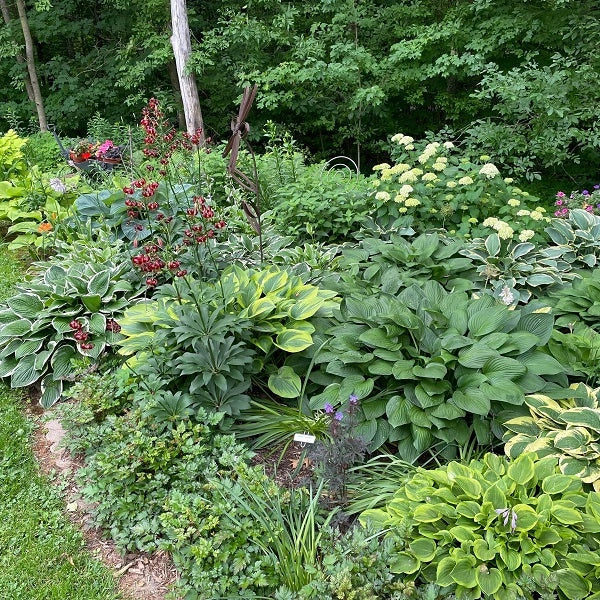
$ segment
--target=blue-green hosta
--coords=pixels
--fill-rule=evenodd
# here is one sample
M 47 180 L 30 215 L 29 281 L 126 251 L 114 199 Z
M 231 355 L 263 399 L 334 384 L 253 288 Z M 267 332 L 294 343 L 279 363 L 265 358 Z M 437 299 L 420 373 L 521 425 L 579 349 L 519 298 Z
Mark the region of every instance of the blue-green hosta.
M 71 377 L 75 368 L 72 361 L 78 357 L 97 360 L 107 347 L 114 345 L 120 338 L 118 319 L 135 294 L 131 284 L 123 278 L 130 268 L 128 263 L 121 261 L 89 262 L 60 260 L 61 254 L 57 260 L 41 265 L 43 274 L 17 287 L 17 293 L 7 300 L 0 312 L 0 377 L 10 377 L 10 385 L 14 388 L 27 386 L 41 380 L 42 393 L 41 404 L 46 407 L 56 402 L 62 393 L 63 382 Z
M 373 450 L 387 442 L 395 444 L 402 459 L 411 461 L 436 444 L 448 451 L 467 443 L 474 431 L 480 444 L 489 443 L 492 422 L 501 410 L 522 406 L 525 394 L 539 392 L 556 383 L 567 384 L 562 365 L 542 350 L 550 337 L 554 319 L 546 308 L 530 304 L 523 308 L 512 310 L 488 295 L 473 300 L 464 292 L 446 292 L 439 283 L 429 281 L 423 287 L 411 286 L 397 296 L 383 294 L 345 298 L 335 317 L 336 324 L 327 331 L 329 342 L 315 360 L 320 372 L 311 374 L 310 405 L 313 410 L 322 409 L 326 402 L 338 407 L 353 393 L 361 400 L 362 421 L 356 433 L 366 439 Z M 496 436 L 501 437 L 503 431 L 495 429 Z
M 434 470 L 419 469 L 397 492 L 384 508 L 362 512 L 361 522 L 374 524 L 388 531 L 387 535 L 404 540 L 404 549 L 396 554 L 390 569 L 418 582 L 434 582 L 455 593 L 457 600 L 472 600 L 482 597 L 497 600 L 532 600 L 542 593 L 556 593 L 561 600 L 600 599 L 600 493 L 584 492 L 580 477 L 561 474 L 557 458 L 550 456 L 539 459 L 536 454 L 526 453 L 514 461 L 491 454 L 465 465 L 454 462 Z
M 572 397 L 561 400 L 554 400 L 541 394 L 529 395 L 525 401 L 531 414 L 513 419 L 503 423 L 507 430 L 504 437 L 506 454 L 514 459 L 524 452 L 536 452 L 540 457 L 551 456 L 558 458 L 561 472 L 567 475 L 575 475 L 585 483 L 590 483 L 600 492 L 600 406 L 598 400 L 599 390 L 590 388 L 582 384 L 572 390 Z

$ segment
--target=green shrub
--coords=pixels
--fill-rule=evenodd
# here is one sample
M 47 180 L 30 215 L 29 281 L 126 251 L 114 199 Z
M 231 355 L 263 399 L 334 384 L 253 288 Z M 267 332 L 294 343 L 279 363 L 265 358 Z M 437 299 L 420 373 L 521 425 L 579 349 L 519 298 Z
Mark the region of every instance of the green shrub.
M 578 477 L 585 483 L 593 484 L 595 490 L 600 492 L 600 408 L 598 400 L 598 390 L 581 385 L 574 387 L 571 398 L 555 400 L 541 394 L 527 396 L 525 401 L 531 415 L 508 420 L 503 424 L 507 431 L 504 436 L 506 454 L 514 459 L 524 452 L 535 452 L 539 457 L 552 456 L 558 459 L 560 471 L 564 474 Z
M 317 241 L 336 242 L 343 242 L 352 237 L 360 227 L 362 220 L 371 210 L 372 201 L 368 196 L 370 185 L 368 180 L 361 176 L 350 177 L 346 173 L 338 171 L 328 171 L 322 163 L 308 167 L 295 181 L 279 188 L 269 200 L 273 207 L 268 219 L 279 232 L 303 240 L 307 235 Z
M 534 454 L 523 454 L 513 462 L 489 453 L 480 461 L 472 461 L 466 465 L 454 462 L 431 471 L 420 469 L 401 487 L 385 508 L 365 511 L 360 520 L 390 530 L 389 535 L 403 542 L 404 548 L 393 557 L 390 570 L 415 581 L 436 583 L 455 593 L 458 600 L 485 597 L 501 600 L 532 599 L 543 593 L 548 598 L 555 592 L 563 600 L 574 600 L 595 597 L 600 590 L 600 493 L 583 491 L 580 477 L 561 474 L 556 457 L 550 456 L 540 459 Z
M 28 136 L 26 143 L 22 149 L 27 160 L 31 165 L 35 165 L 42 171 L 54 171 L 60 163 L 64 161 L 62 154 L 58 145 L 52 134 L 48 132 L 39 132 Z
M 550 300 L 553 305 L 553 311 L 556 316 L 556 325 L 564 330 L 571 330 L 578 322 L 582 322 L 597 332 L 600 327 L 600 269 L 596 268 L 590 272 L 584 272 L 582 278 L 575 281 L 570 285 L 549 293 Z

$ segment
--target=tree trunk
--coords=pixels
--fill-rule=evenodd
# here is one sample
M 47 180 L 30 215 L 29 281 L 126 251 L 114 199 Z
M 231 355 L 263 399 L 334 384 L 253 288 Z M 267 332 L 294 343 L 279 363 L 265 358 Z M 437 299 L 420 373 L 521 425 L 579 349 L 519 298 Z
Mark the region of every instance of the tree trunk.
M 203 128 L 203 123 L 201 110 L 195 78 L 192 74 L 186 73 L 186 65 L 191 53 L 191 44 L 187 14 L 186 0 L 171 0 L 172 35 L 171 42 L 173 48 L 187 128 L 188 133 L 193 134 L 197 130 Z M 202 142 L 205 134 L 202 134 Z
M 42 97 L 37 76 L 32 38 L 28 23 L 24 0 L 16 0 L 17 7 L 25 42 L 26 62 L 34 100 L 37 110 L 39 125 L 42 132 L 48 131 L 48 129 Z
M 174 60 L 170 60 L 168 63 L 168 68 L 171 84 L 177 103 L 177 113 L 179 128 L 182 129 L 187 129 L 185 113 L 182 107 L 182 100 L 176 64 Z
M 3 19 L 7 26 L 11 23 L 12 19 L 11 15 L 5 0 L 0 0 L 0 12 L 2 13 Z M 31 103 L 35 102 L 33 91 L 29 77 L 28 73 L 25 69 L 24 74 L 24 81 L 27 94 Z M 24 58 L 20 52 L 15 56 L 17 62 L 21 65 L 26 66 L 26 62 Z

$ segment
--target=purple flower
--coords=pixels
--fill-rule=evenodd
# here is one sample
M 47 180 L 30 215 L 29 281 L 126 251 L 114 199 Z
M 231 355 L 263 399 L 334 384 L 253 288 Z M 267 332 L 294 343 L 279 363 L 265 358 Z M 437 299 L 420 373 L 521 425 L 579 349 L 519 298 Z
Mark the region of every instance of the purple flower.
M 333 406 L 329 403 L 328 402 L 324 404 L 324 409 L 327 414 L 331 414 L 335 411 L 334 410 Z
M 358 402 L 358 398 L 355 394 L 351 394 L 349 398 L 349 401 L 351 405 L 356 406 Z
M 600 189 L 600 184 L 596 184 L 593 186 L 595 190 L 596 190 Z
M 341 421 L 343 418 L 343 414 L 341 411 L 337 411 L 334 416 L 334 419 L 337 421 Z
M 557 200 L 555 204 L 559 206 L 563 204 L 563 201 L 561 200 Z
M 589 191 L 587 190 L 583 190 L 582 193 L 582 195 L 586 196 L 590 195 Z

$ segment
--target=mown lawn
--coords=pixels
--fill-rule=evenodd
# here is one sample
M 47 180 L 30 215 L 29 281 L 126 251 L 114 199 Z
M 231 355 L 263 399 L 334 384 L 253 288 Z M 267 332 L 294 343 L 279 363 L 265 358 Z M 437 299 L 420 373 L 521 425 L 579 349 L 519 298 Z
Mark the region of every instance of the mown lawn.
M 81 534 L 73 527 L 65 516 L 63 502 L 44 476 L 39 473 L 30 445 L 33 423 L 24 416 L 21 407 L 21 394 L 0 383 L 0 600 L 114 600 L 120 597 L 115 591 L 114 580 L 109 570 L 85 551 Z M 0 246 L 0 299 L 5 298 L 22 275 L 22 267 L 4 247 Z

